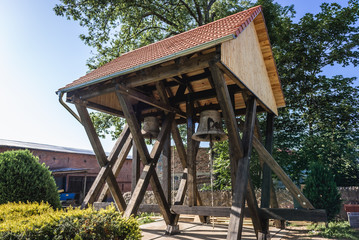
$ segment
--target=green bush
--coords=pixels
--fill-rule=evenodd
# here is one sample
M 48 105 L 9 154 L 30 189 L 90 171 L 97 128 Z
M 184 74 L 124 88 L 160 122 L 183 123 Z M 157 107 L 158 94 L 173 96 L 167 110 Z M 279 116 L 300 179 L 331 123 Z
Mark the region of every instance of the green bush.
M 304 194 L 313 205 L 316 209 L 325 209 L 328 217 L 328 221 L 332 221 L 339 212 L 341 204 L 340 195 L 335 182 L 333 174 L 331 173 L 329 169 L 319 162 L 316 162 L 311 164 L 309 173 L 306 179 L 305 183 L 305 187 L 303 190 Z
M 40 202 L 42 201 L 50 203 L 53 207 L 57 208 L 61 207 L 57 188 L 54 179 L 45 164 L 40 164 L 38 158 L 32 155 L 29 150 L 20 150 L 16 151 L 9 151 L 0 153 L 0 205 L 9 202 Z
M 26 204 L 22 203 L 9 203 L 0 206 L 0 214 L 1 218 L 0 225 L 0 239 L 8 240 L 27 239 L 80 239 L 84 240 L 91 239 L 99 239 L 134 240 L 141 239 L 141 234 L 137 220 L 133 217 L 129 218 L 123 218 L 119 212 L 112 206 L 100 211 L 95 211 L 92 207 L 84 210 L 70 208 L 65 210 L 53 210 L 49 204 L 45 203 L 30 203 Z

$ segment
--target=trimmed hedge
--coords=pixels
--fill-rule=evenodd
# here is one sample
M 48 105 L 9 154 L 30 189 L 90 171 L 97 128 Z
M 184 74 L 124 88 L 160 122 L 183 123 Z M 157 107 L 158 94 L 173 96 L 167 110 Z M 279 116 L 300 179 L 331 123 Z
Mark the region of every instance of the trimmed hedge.
M 32 154 L 29 150 L 19 150 L 15 151 L 7 151 L 0 154 L 0 204 L 4 204 L 8 202 L 42 202 L 40 201 L 48 202 L 55 208 L 60 208 L 61 206 L 59 196 L 55 182 L 55 181 L 45 164 L 40 164 L 39 159 Z
M 78 208 L 69 208 L 65 210 L 54 210 L 48 203 L 9 203 L 0 205 L 0 239 L 10 240 L 21 239 L 44 239 L 42 240 L 53 239 L 57 240 L 64 239 L 73 239 L 77 240 L 98 239 L 129 240 L 134 240 L 141 239 L 141 234 L 137 220 L 133 217 L 127 218 L 123 218 L 119 212 L 112 206 L 102 210 L 97 211 L 92 208 L 82 210 Z

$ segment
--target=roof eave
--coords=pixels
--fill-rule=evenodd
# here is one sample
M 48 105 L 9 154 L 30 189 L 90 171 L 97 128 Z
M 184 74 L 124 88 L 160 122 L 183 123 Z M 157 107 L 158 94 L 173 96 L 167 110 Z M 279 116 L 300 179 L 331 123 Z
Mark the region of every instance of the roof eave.
M 93 80 L 88 82 L 66 88 L 61 89 L 56 92 L 56 94 L 69 92 L 95 84 L 123 75 L 127 74 L 146 68 L 168 61 L 190 54 L 210 48 L 215 46 L 226 41 L 236 38 L 235 34 L 229 34 L 229 35 L 198 45 L 194 47 L 183 50 L 161 58 L 156 59 L 134 67 L 118 72 L 99 78 Z

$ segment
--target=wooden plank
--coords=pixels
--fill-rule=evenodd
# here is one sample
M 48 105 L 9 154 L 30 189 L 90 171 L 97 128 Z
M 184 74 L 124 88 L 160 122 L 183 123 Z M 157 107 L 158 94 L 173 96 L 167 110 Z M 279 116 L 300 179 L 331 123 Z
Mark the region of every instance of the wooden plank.
M 117 84 L 116 87 L 116 92 L 118 92 L 122 94 L 132 98 L 150 105 L 160 109 L 167 112 L 171 112 L 176 113 L 180 116 L 182 117 L 186 117 L 186 115 L 180 110 L 169 105 L 164 104 L 152 97 L 150 97 L 134 89 L 129 88 L 122 86 L 124 85 Z
M 190 95 L 189 94 L 186 103 L 187 125 L 187 159 L 188 177 L 187 181 L 188 189 L 188 204 L 189 206 L 193 206 L 197 205 L 196 198 L 197 193 L 196 190 L 196 161 L 195 144 L 195 140 L 192 139 L 192 135 L 194 134 L 195 128 L 195 123 L 193 117 L 193 102 Z
M 133 143 L 132 160 L 132 167 L 131 172 L 132 170 L 131 181 L 131 192 L 132 194 L 135 188 L 137 183 L 140 176 L 140 160 L 136 145 L 137 144 Z
M 161 213 L 160 208 L 157 204 L 141 204 L 139 207 L 138 211 L 140 212 L 153 213 Z
M 81 119 L 81 122 L 84 127 L 89 139 L 98 161 L 103 171 L 103 175 L 99 174 L 100 178 L 106 178 L 106 181 L 110 189 L 112 196 L 115 201 L 117 207 L 122 211 L 126 208 L 126 204 L 123 198 L 122 193 L 114 176 L 109 165 L 105 166 L 114 158 L 114 155 L 112 156 L 110 161 L 108 161 L 105 153 L 103 149 L 100 141 L 98 137 L 87 110 L 85 106 L 80 103 L 76 103 L 75 105 Z M 116 148 L 119 148 L 120 144 L 115 146 L 115 149 L 113 152 L 117 152 L 118 150 Z M 92 193 L 90 194 L 94 196 L 96 200 L 96 194 Z M 100 179 L 97 184 L 101 184 Z
M 115 177 L 117 177 L 119 174 L 121 169 L 127 158 L 129 152 L 132 146 L 132 137 L 133 136 L 129 135 L 123 147 L 122 148 L 120 153 L 116 161 L 113 165 L 112 170 Z M 98 202 L 102 202 L 109 192 L 109 188 L 107 184 L 105 184 L 98 198 Z
M 245 86 L 273 112 L 277 115 L 278 114 L 276 101 L 274 96 L 271 84 L 258 40 L 253 21 L 247 27 L 236 39 L 222 43 L 221 52 L 221 60 L 240 80 Z
M 326 213 L 324 209 L 307 210 L 305 209 L 279 209 L 267 208 L 261 209 L 260 207 L 259 211 L 262 218 L 269 219 L 273 219 L 293 221 L 302 221 L 323 222 L 327 221 Z M 195 215 L 206 214 L 217 217 L 226 217 L 230 216 L 231 208 L 229 207 L 220 207 L 198 206 L 194 206 L 192 207 L 180 205 L 175 205 L 171 207 L 171 211 L 175 212 L 177 214 L 184 214 Z M 244 212 L 244 216 L 247 218 L 251 217 L 249 209 L 245 207 Z
M 262 144 L 255 136 L 253 139 L 253 146 L 261 157 L 268 165 L 271 169 L 278 177 L 283 183 L 290 192 L 297 200 L 303 208 L 310 209 L 314 209 L 314 207 L 298 188 L 291 180 L 288 176 Z
M 128 78 L 123 81 L 127 87 L 135 87 L 147 84 L 152 83 L 168 78 L 175 76 L 179 76 L 187 73 L 192 72 L 203 69 L 208 67 L 208 61 L 214 58 L 215 54 L 211 53 L 203 55 L 187 60 L 183 64 L 179 65 L 175 64 L 163 67 L 157 68 L 140 76 L 136 76 Z
M 327 221 L 327 217 L 326 212 L 324 209 L 315 209 L 311 210 L 305 209 L 284 209 L 262 208 L 260 212 L 262 217 L 268 219 L 288 220 L 289 221 L 304 221 L 321 222 L 325 222 Z

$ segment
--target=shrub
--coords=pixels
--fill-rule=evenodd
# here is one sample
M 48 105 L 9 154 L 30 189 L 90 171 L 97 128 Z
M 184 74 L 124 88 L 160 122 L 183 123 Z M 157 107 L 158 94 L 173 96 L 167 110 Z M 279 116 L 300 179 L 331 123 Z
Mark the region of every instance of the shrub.
M 304 194 L 313 205 L 316 209 L 325 209 L 327 213 L 328 221 L 333 220 L 340 210 L 341 201 L 340 198 L 340 194 L 335 183 L 333 174 L 331 173 L 329 169 L 319 162 L 316 162 L 311 164 L 309 173 L 305 182 L 305 187 L 303 190 Z
M 85 210 L 69 208 L 65 210 L 53 210 L 48 203 L 30 203 L 26 204 L 22 203 L 10 203 L 8 204 L 0 205 L 0 212 L 2 219 L 0 222 L 0 239 L 53 239 L 81 239 L 85 240 L 90 239 L 99 239 L 134 240 L 141 239 L 141 234 L 137 220 L 133 217 L 129 218 L 123 218 L 119 212 L 112 206 L 96 212 L 92 207 Z
M 44 201 L 50 203 L 53 207 L 57 208 L 61 207 L 56 185 L 54 179 L 45 164 L 40 164 L 38 158 L 32 155 L 29 150 L 20 150 L 16 151 L 9 151 L 0 153 L 0 205 L 9 202 L 39 202 Z
M 333 221 L 328 224 L 328 226 L 325 226 L 325 224 L 314 224 L 309 227 L 310 230 L 311 228 L 311 235 L 318 235 L 327 238 L 343 239 L 354 240 L 359 240 L 359 231 L 354 229 L 350 227 L 349 223 L 346 221 L 339 221 L 337 222 Z

